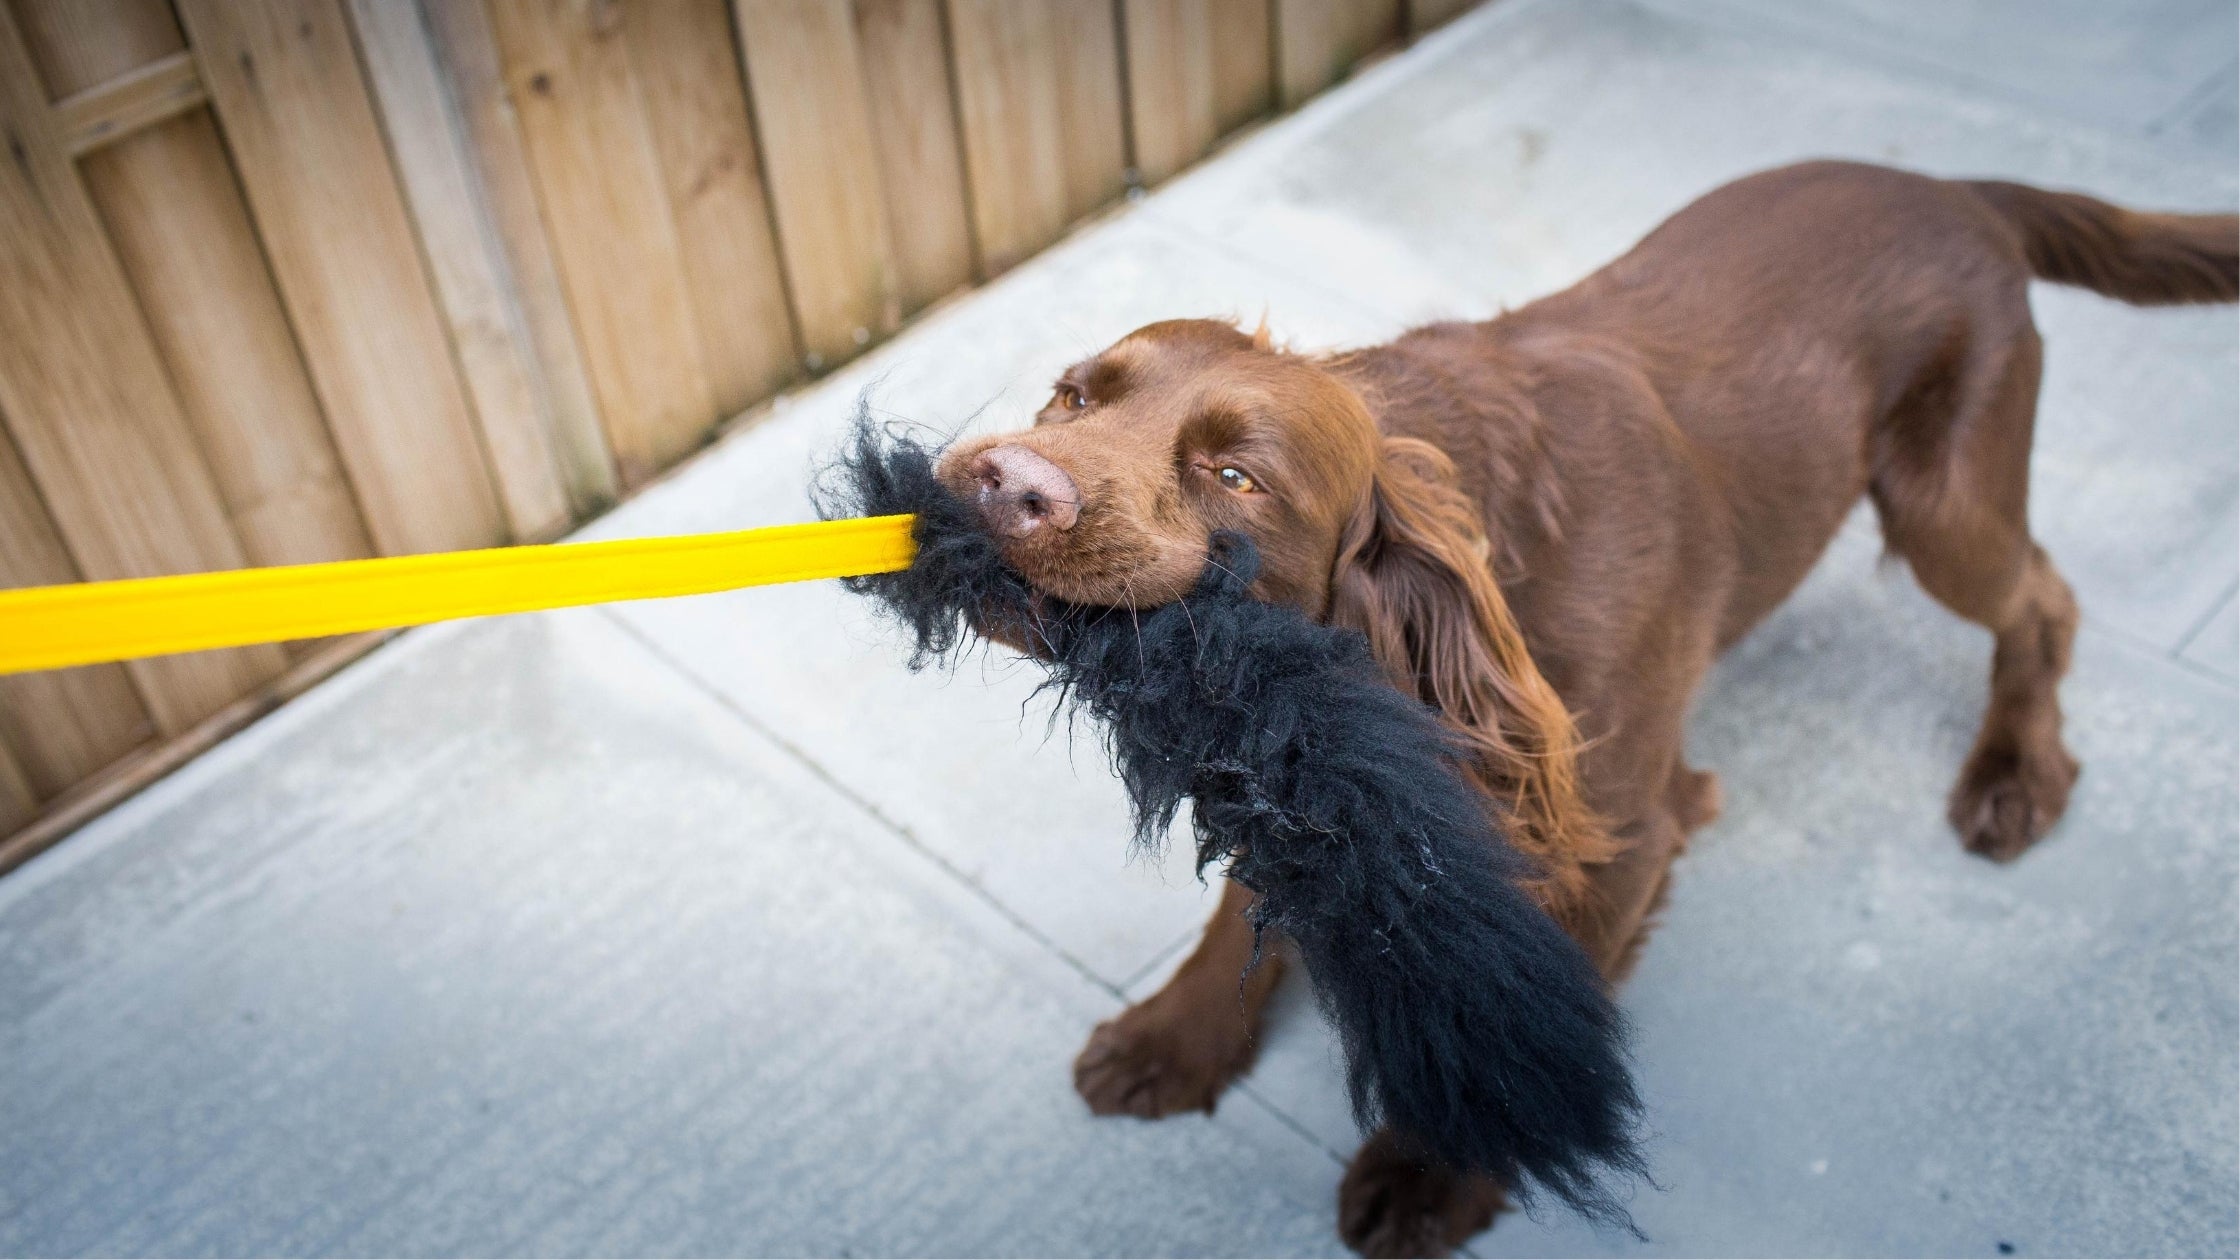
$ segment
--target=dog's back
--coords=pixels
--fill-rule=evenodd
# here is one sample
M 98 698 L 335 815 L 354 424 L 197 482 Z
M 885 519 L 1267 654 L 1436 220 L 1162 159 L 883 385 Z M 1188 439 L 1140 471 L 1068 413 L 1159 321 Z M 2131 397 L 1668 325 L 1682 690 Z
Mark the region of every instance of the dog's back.
M 1679 762 L 1680 725 L 1695 685 L 1712 660 L 1795 589 L 1863 494 L 1875 502 L 1889 547 L 1941 603 L 1999 636 L 1993 706 L 1949 809 L 1970 849 L 2008 859 L 2044 833 L 2063 810 L 2076 767 L 2061 744 L 2054 684 L 2065 669 L 2077 611 L 2067 586 L 2027 533 L 2028 462 L 2042 352 L 2027 298 L 2032 278 L 2082 285 L 2133 303 L 2231 301 L 2240 290 L 2240 221 L 2230 215 L 2153 214 L 2012 183 L 1946 180 L 1854 163 L 1814 162 L 1746 177 L 1686 206 L 1625 255 L 1572 288 L 1485 323 L 1432 326 L 1343 362 L 1380 404 L 1380 425 L 1447 449 L 1486 515 L 1498 573 L 1536 660 L 1584 724 L 1583 783 L 1599 811 L 1674 840 L 1707 788 Z M 1662 875 L 1654 841 L 1606 875 L 1605 902 L 1642 906 Z M 1618 959 L 1639 916 L 1621 908 L 1594 949 Z
M 1732 515 L 1738 580 L 1718 639 L 1723 647 L 1770 611 L 1802 578 L 1860 494 L 1871 493 L 1886 515 L 1915 499 L 1952 490 L 1954 443 L 1998 444 L 1971 430 L 2036 377 L 2039 344 L 2026 295 L 2032 277 L 2081 286 L 2140 304 L 2233 300 L 2240 287 L 2240 221 L 2233 216 L 2134 213 L 2088 197 L 1999 182 L 1950 181 L 1855 163 L 1814 162 L 1757 174 L 1716 190 L 1673 216 L 1624 256 L 1576 286 L 1496 322 L 1503 340 L 1520 347 L 1583 338 L 1626 348 Z M 2026 415 L 2012 441 L 2029 442 Z

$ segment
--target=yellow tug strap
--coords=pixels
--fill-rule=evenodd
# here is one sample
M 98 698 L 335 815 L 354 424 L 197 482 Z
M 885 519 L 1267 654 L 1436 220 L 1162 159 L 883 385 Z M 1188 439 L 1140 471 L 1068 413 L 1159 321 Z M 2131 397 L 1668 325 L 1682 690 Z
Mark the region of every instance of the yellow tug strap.
M 423 624 L 442 620 L 617 601 L 707 593 L 757 585 L 897 571 L 908 567 L 914 555 L 911 515 L 893 515 L 694 535 L 504 548 L 28 588 L 0 591 L 0 674 Z

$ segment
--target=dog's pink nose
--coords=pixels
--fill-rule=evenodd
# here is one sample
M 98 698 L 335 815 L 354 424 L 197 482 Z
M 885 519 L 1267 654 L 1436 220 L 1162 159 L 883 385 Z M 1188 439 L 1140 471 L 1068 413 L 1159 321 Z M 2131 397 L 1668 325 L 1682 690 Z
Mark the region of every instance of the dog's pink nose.
M 977 501 L 984 520 L 992 531 L 1012 538 L 1023 537 L 1046 524 L 1060 531 L 1070 530 L 1079 518 L 1080 496 L 1076 483 L 1056 464 L 1022 445 L 1006 444 L 991 448 L 974 458 L 972 472 L 978 484 Z

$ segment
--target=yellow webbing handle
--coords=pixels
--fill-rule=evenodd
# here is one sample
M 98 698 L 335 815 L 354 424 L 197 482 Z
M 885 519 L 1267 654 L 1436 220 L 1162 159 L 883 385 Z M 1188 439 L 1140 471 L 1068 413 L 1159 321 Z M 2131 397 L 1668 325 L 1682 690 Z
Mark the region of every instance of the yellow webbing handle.
M 756 585 L 897 571 L 908 567 L 914 555 L 911 515 L 893 515 L 704 534 L 575 544 L 537 545 L 29 588 L 0 591 L 0 674 L 422 624 L 442 620 L 616 601 L 706 593 Z

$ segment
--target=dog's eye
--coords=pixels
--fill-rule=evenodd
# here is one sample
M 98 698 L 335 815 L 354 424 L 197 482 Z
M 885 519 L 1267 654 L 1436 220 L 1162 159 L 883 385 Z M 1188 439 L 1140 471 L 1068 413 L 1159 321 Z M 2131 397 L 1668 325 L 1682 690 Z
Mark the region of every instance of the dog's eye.
M 1218 470 L 1217 476 L 1226 489 L 1240 493 L 1248 493 L 1256 490 L 1256 484 L 1253 478 L 1235 467 L 1223 467 Z
M 1071 385 L 1062 384 L 1057 387 L 1055 401 L 1066 411 L 1078 411 L 1086 407 L 1088 401 L 1085 395 L 1077 388 Z

